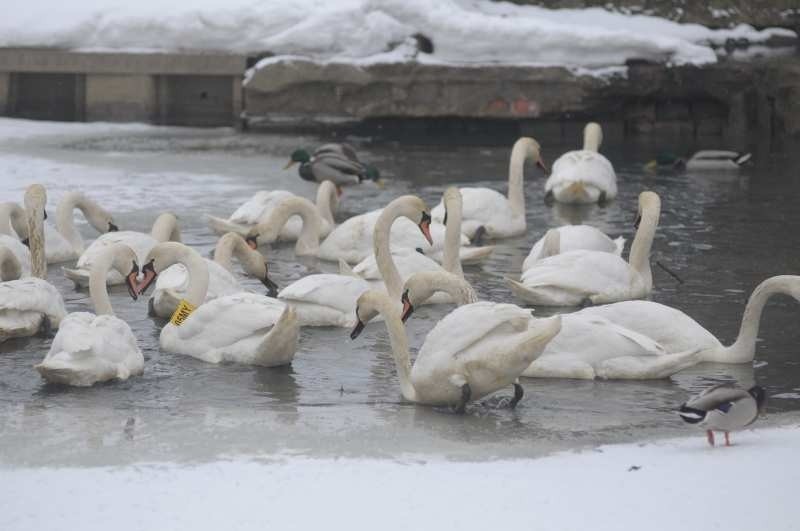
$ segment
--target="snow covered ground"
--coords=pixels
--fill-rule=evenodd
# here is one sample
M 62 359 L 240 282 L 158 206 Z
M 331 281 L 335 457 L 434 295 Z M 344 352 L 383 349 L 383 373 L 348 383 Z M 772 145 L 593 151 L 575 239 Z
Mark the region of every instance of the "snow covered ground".
M 0 46 L 55 46 L 86 50 L 168 51 L 183 50 L 215 50 L 254 53 L 269 52 L 278 55 L 299 55 L 318 60 L 377 62 L 408 60 L 406 54 L 385 52 L 418 31 L 434 40 L 435 54 L 417 58 L 428 62 L 460 63 L 543 64 L 598 68 L 623 64 L 627 58 L 642 58 L 679 64 L 715 62 L 716 56 L 708 44 L 720 44 L 731 38 L 762 42 L 775 35 L 794 36 L 792 31 L 776 29 L 759 31 L 745 25 L 725 30 L 712 30 L 696 24 L 680 24 L 656 17 L 612 13 L 600 8 L 556 10 L 485 0 L 342 0 L 331 2 L 323 0 L 179 0 L 164 3 L 158 0 L 84 0 L 66 3 L 59 0 L 30 0 L 16 5 L 0 18 Z
M 91 530 L 190 529 L 194 531 L 225 529 L 361 529 L 402 530 L 449 529 L 646 530 L 704 529 L 786 531 L 800 528 L 794 503 L 800 472 L 796 451 L 800 441 L 800 425 L 734 433 L 734 447 L 709 448 L 699 430 L 694 437 L 649 443 L 606 446 L 578 453 L 563 453 L 539 459 L 478 462 L 456 462 L 416 456 L 399 456 L 398 460 L 320 459 L 274 456 L 187 465 L 153 463 L 115 468 L 0 468 L 0 528 L 6 531 L 73 529 Z

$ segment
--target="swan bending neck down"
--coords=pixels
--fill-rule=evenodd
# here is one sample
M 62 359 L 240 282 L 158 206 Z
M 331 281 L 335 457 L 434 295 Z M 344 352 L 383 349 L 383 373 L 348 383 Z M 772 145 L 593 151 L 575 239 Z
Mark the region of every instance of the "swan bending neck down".
M 22 266 L 16 255 L 7 247 L 0 245 L 0 282 L 4 282 L 19 279 L 22 274 Z
M 296 351 L 299 328 L 294 310 L 279 300 L 248 292 L 243 292 L 217 298 L 204 303 L 209 283 L 208 267 L 202 257 L 194 250 L 182 244 L 174 242 L 165 242 L 157 245 L 149 252 L 142 269 L 144 277 L 137 287 L 137 294 L 143 294 L 162 271 L 174 264 L 179 263 L 186 267 L 188 278 L 183 312 L 180 307 L 170 322 L 165 325 L 160 336 L 160 346 L 166 351 L 187 355 L 212 363 L 230 362 L 271 366 L 290 364 Z
M 74 224 L 73 212 L 75 208 L 79 209 L 90 224 L 100 233 L 113 232 L 119 229 L 114 223 L 112 216 L 97 203 L 79 192 L 68 192 L 60 199 L 56 212 L 56 227 L 58 232 L 67 240 L 74 251 L 79 254 L 85 250 L 85 244 Z
M 302 222 L 302 228 L 295 246 L 295 255 L 300 256 L 317 256 L 319 249 L 319 244 L 321 225 L 321 219 L 314 205 L 305 198 L 297 197 L 288 197 L 272 210 L 265 220 L 261 222 L 249 231 L 246 240 L 254 249 L 260 243 L 271 243 L 277 241 L 282 228 L 293 215 L 300 215 Z
M 115 379 L 125 380 L 131 376 L 142 374 L 144 367 L 144 357 L 128 324 L 114 316 L 107 289 L 106 278 L 109 270 L 113 268 L 123 276 L 130 295 L 135 299 L 139 269 L 135 252 L 125 244 L 116 244 L 105 249 L 92 266 L 89 285 L 91 299 L 96 313 L 74 312 L 64 319 L 45 359 L 35 367 L 42 377 L 49 382 L 77 386 L 90 386 L 97 382 Z
M 236 257 L 247 274 L 259 279 L 267 288 L 269 297 L 277 296 L 278 286 L 269 278 L 268 264 L 263 255 L 256 250 L 252 249 L 241 235 L 234 233 L 227 233 L 219 239 L 214 251 L 214 261 L 228 271 L 233 272 L 232 258 Z
M 429 333 L 412 367 L 406 333 L 402 323 L 400 309 L 396 302 L 383 292 L 367 291 L 359 297 L 356 312 L 358 321 L 350 337 L 355 339 L 369 320 L 380 314 L 385 320 L 403 397 L 409 401 L 431 405 L 455 405 L 458 412 L 463 412 L 467 403 L 514 384 L 515 396 L 511 402 L 512 408 L 522 397 L 523 390 L 516 380 L 560 329 L 561 317 L 537 320 L 527 311 L 513 305 L 481 302 L 460 307 L 446 317 Z
M 437 292 L 443 292 L 448 294 L 452 302 L 459 306 L 479 301 L 477 295 L 473 288 L 463 277 L 444 271 L 425 271 L 413 274 L 406 281 L 403 287 L 402 301 L 403 307 L 401 319 L 404 323 L 412 313 L 416 307 L 424 303 Z

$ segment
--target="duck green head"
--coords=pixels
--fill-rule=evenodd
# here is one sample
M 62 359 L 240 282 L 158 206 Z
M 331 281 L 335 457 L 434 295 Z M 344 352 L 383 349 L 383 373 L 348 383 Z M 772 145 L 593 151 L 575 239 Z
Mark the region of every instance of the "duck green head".
M 380 174 L 379 170 L 375 167 L 369 164 L 365 164 L 365 178 L 369 180 L 376 181 L 380 180 Z
M 302 149 L 295 149 L 290 156 L 290 160 L 283 169 L 287 169 L 296 163 L 305 163 L 310 162 L 311 158 L 309 154 L 306 150 Z

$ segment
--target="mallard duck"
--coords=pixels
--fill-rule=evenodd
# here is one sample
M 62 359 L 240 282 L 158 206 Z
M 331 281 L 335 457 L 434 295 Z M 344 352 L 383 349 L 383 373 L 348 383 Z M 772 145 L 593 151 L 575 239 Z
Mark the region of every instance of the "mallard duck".
M 729 384 L 722 384 L 707 389 L 680 406 L 678 413 L 685 422 L 706 428 L 707 440 L 711 446 L 715 446 L 714 431 L 723 431 L 725 435 L 725 445 L 730 446 L 729 432 L 741 429 L 753 423 L 765 404 L 766 396 L 764 389 L 759 386 L 754 386 L 747 390 L 742 389 Z
M 659 168 L 684 168 L 688 170 L 737 170 L 752 158 L 751 153 L 745 153 L 733 151 L 721 150 L 701 150 L 692 155 L 688 160 L 670 153 L 661 153 L 656 158 L 645 165 L 646 169 L 653 170 Z
M 308 181 L 322 182 L 328 179 L 337 185 L 337 190 L 341 193 L 341 186 L 360 184 L 365 180 L 380 181 L 380 173 L 374 166 L 363 163 L 359 160 L 353 148 L 347 144 L 330 143 L 319 147 L 313 154 L 309 154 L 305 149 L 298 149 L 291 153 L 290 160 L 283 169 L 287 169 L 296 163 L 300 163 L 298 171 L 301 178 Z

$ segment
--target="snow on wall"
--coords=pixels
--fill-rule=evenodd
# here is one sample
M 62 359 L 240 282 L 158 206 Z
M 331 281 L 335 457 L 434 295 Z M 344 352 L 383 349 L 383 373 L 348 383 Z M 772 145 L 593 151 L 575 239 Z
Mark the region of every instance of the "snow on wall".
M 721 43 L 730 38 L 743 38 L 760 43 L 774 35 L 793 36 L 790 30 L 774 29 L 759 31 L 744 25 L 728 30 L 712 30 L 696 24 L 679 24 L 661 18 L 612 13 L 599 8 L 556 10 L 485 0 L 291 0 L 177 0 L 166 2 L 159 0 L 83 0 L 75 3 L 58 0 L 26 0 L 0 16 L 0 46 L 53 46 L 85 50 L 158 51 L 203 50 L 304 55 L 319 60 L 398 60 L 397 56 L 383 54 L 392 46 L 418 31 L 434 39 L 435 53 L 428 61 L 454 63 L 554 64 L 575 67 L 599 67 L 623 64 L 627 58 L 642 58 L 679 64 L 715 62 L 716 58 L 708 43 Z

